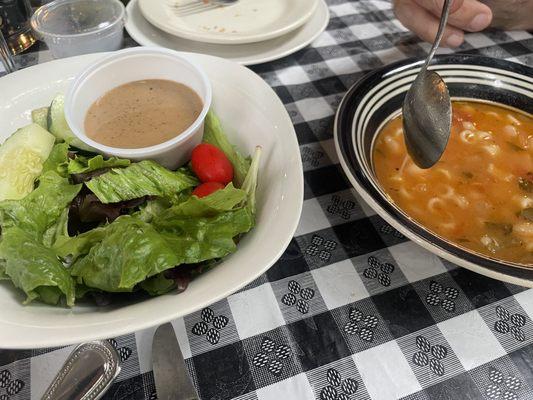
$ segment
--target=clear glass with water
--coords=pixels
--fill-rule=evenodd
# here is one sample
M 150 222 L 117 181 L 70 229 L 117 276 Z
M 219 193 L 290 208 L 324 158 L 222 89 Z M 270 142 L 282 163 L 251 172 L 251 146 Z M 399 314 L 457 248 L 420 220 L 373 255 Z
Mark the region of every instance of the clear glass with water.
M 11 51 L 1 31 L 0 32 L 0 59 L 7 73 L 14 72 L 16 68 L 13 57 Z
M 40 7 L 32 16 L 31 25 L 34 30 L 47 45 L 55 58 L 60 58 L 95 52 L 112 51 L 121 48 L 123 37 L 123 30 L 125 22 L 125 7 L 119 0 L 57 0 Z

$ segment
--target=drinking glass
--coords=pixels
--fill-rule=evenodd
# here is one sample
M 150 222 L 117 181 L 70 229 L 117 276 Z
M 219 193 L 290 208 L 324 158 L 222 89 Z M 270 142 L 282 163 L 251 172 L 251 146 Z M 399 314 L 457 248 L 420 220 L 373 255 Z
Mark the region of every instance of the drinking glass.
M 33 11 L 29 0 L 0 0 L 0 29 L 8 46 L 13 54 L 18 54 L 26 50 L 36 42 L 35 34 L 32 31 L 29 22 Z
M 0 32 L 0 58 L 4 67 L 8 74 L 9 73 L 14 72 L 16 68 L 12 53 L 1 31 Z

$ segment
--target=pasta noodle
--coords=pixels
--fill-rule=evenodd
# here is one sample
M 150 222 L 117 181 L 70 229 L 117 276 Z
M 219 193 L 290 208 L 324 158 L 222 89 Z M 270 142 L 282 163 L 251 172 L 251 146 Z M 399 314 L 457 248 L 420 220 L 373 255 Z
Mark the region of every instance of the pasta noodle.
M 444 168 L 437 168 L 436 167 L 435 172 L 440 174 L 448 180 L 451 180 L 452 178 L 452 176 L 449 170 Z
M 476 134 L 476 138 L 477 136 L 478 140 L 490 140 L 492 139 L 492 135 L 488 132 L 482 131 L 477 131 Z
M 516 128 L 512 125 L 507 125 L 503 128 L 503 132 L 510 138 L 515 138 L 518 134 L 518 132 Z
M 432 212 L 433 213 L 437 213 L 439 212 L 438 207 L 442 209 L 446 206 L 445 201 L 438 197 L 433 197 L 428 201 L 427 206 L 428 210 Z
M 489 145 L 485 145 L 481 147 L 490 155 L 494 157 L 495 156 L 499 153 L 499 148 L 497 145 L 491 144 Z
M 519 126 L 521 123 L 516 117 L 509 113 L 508 112 L 506 116 L 509 121 L 515 125 Z
M 443 157 L 433 168 L 419 169 L 407 154 L 403 138 L 401 116 L 390 121 L 379 134 L 375 142 L 373 154 L 375 173 L 378 181 L 394 203 L 431 231 L 465 248 L 499 259 L 533 266 L 533 118 L 529 115 L 492 105 L 472 102 L 453 102 L 453 120 L 451 137 Z
M 476 135 L 470 130 L 463 130 L 462 132 L 461 130 L 460 136 L 461 140 L 466 143 L 473 143 L 476 139 Z
M 469 121 L 463 121 L 463 123 L 462 124 L 464 129 L 469 130 L 473 130 L 475 128 L 473 123 Z

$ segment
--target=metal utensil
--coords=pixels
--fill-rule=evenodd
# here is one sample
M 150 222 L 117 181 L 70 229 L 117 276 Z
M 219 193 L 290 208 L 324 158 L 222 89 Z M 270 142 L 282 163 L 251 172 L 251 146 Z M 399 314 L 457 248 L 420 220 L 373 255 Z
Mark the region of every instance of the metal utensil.
M 84 343 L 76 347 L 66 360 L 63 366 L 44 394 L 41 400 L 96 400 L 102 397 L 109 387 L 120 371 L 120 358 L 114 347 L 107 341 L 95 341 Z
M 185 16 L 199 13 L 203 12 L 220 7 L 232 5 L 238 2 L 240 0 L 191 0 L 193 1 L 181 2 L 177 2 L 172 4 L 175 13 L 179 16 Z
M 158 400 L 198 400 L 199 398 L 189 376 L 188 371 L 173 328 L 169 322 L 158 327 L 154 335 L 152 347 L 153 372 L 157 395 Z
M 402 110 L 404 134 L 407 151 L 417 166 L 421 168 L 430 168 L 441 158 L 450 137 L 452 112 L 451 107 L 451 102 L 447 86 L 443 80 L 436 72 L 427 70 L 429 65 L 442 38 L 450 10 L 451 0 L 445 0 L 438 30 L 435 40 L 425 62 L 405 97 Z

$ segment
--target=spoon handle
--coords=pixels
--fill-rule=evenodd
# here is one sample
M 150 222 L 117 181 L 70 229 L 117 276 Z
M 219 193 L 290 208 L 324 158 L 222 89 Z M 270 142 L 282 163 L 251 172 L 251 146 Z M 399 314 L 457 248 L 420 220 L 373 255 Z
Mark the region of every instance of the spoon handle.
M 43 396 L 41 400 L 95 400 L 100 399 L 107 390 L 120 371 L 120 359 L 114 347 L 108 341 L 95 341 L 84 343 L 75 348 Z
M 441 41 L 447 22 L 452 1 L 453 0 L 444 0 L 442 12 L 438 29 L 436 36 L 427 58 L 422 70 L 426 70 L 434 55 Z

